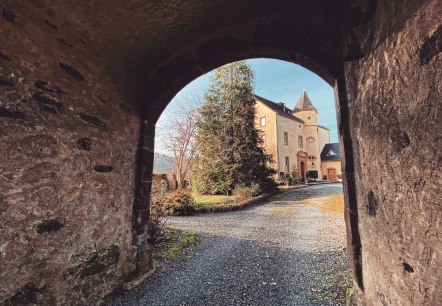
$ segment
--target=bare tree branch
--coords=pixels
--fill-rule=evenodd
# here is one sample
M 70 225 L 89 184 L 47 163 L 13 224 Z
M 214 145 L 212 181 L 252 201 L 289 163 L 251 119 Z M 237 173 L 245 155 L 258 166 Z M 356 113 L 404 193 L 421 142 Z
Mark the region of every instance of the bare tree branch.
M 170 117 L 169 123 L 164 128 L 163 132 L 160 136 L 159 134 L 161 146 L 174 157 L 174 163 L 175 173 L 177 178 L 178 186 L 183 187 L 184 180 L 192 168 L 197 151 L 197 143 L 196 139 L 200 117 L 199 109 L 202 103 L 200 98 L 191 98 L 187 97 L 185 101 L 181 101 L 185 106 L 178 111 L 174 112 Z

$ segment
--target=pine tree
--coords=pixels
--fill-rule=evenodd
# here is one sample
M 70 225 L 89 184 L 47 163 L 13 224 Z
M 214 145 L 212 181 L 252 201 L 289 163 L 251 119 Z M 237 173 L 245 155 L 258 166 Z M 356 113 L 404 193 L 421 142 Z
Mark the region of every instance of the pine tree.
M 274 187 L 273 181 L 270 177 L 274 172 L 267 165 L 270 159 L 259 145 L 260 141 L 258 132 L 255 126 L 255 100 L 253 94 L 253 71 L 243 60 L 217 68 L 212 77 L 212 83 L 205 95 L 205 102 L 201 109 L 201 120 L 199 124 L 199 133 L 197 138 L 199 150 L 199 154 L 193 177 L 194 186 L 199 192 L 211 194 L 231 194 L 236 186 L 247 187 L 254 185 L 258 185 L 261 191 Z

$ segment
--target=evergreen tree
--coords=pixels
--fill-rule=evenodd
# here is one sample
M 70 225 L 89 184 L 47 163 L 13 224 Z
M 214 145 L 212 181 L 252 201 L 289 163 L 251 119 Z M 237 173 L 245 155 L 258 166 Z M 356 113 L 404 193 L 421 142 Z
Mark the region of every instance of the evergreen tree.
M 194 185 L 198 192 L 213 194 L 231 194 L 236 186 L 247 187 L 257 184 L 262 192 L 275 186 L 270 176 L 275 172 L 267 166 L 271 156 L 266 155 L 261 147 L 258 132 L 255 126 L 255 100 L 253 94 L 253 71 L 243 60 L 217 68 L 212 77 L 212 83 L 204 97 L 205 102 L 201 109 L 201 120 L 199 124 L 198 141 L 199 154 L 193 177 Z
M 294 165 L 293 165 L 292 169 L 289 175 L 288 176 L 288 180 L 287 180 L 289 185 L 295 184 L 299 184 L 301 180 L 301 179 L 298 172 L 296 164 Z

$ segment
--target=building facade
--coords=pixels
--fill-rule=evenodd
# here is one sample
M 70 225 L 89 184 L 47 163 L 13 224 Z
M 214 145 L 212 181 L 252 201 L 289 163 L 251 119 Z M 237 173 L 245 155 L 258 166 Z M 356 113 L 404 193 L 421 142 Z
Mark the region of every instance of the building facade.
M 267 153 L 272 155 L 273 159 L 271 165 L 277 172 L 277 177 L 282 179 L 295 165 L 303 181 L 328 179 L 327 170 L 322 167 L 321 154 L 324 149 L 330 142 L 330 133 L 328 129 L 318 124 L 317 116 L 318 112 L 312 103 L 306 91 L 303 91 L 293 110 L 289 109 L 282 103 L 277 103 L 256 95 L 256 125 L 260 132 L 263 147 Z M 336 178 L 341 169 L 339 164 L 339 169 L 336 169 Z M 340 164 L 339 152 L 337 162 Z
M 337 181 L 341 179 L 341 168 L 340 151 L 338 143 L 330 143 L 325 145 L 321 152 L 321 170 L 324 179 L 331 181 Z

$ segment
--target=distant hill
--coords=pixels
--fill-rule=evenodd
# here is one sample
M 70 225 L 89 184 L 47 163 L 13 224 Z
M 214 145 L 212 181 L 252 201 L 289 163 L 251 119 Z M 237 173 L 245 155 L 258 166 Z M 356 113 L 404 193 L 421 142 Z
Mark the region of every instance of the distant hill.
M 153 171 L 156 173 L 169 173 L 174 171 L 174 158 L 171 156 L 166 155 L 161 153 L 155 152 L 154 157 L 154 164 Z

